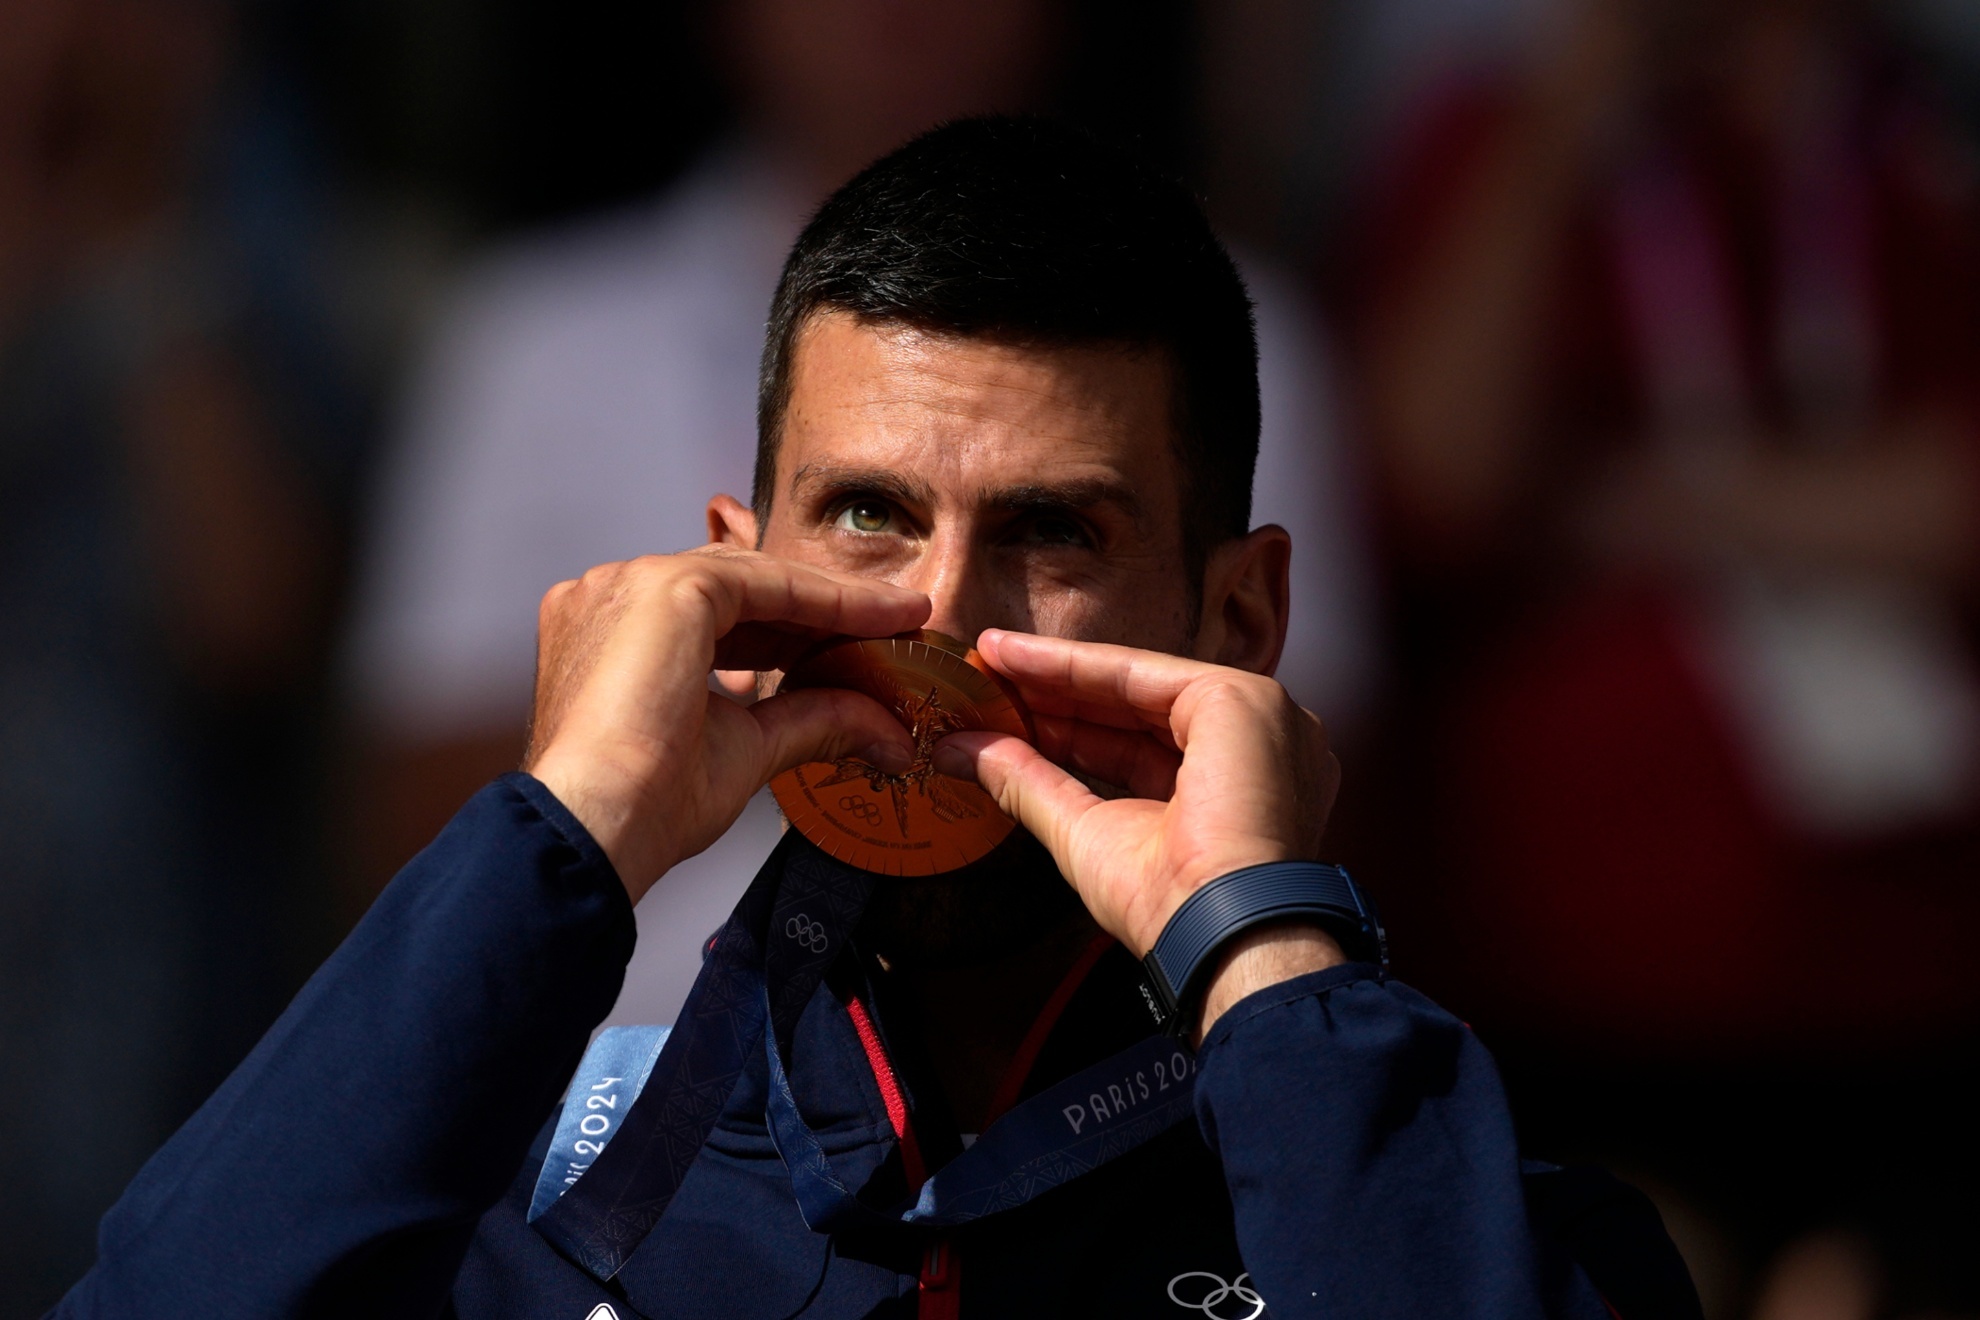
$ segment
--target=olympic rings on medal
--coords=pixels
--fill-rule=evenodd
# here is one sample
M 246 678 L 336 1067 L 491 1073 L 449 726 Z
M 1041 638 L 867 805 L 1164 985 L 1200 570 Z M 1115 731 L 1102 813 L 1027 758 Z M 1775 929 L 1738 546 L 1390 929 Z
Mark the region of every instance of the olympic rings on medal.
M 864 821 L 869 827 L 878 826 L 883 816 L 877 804 L 860 795 L 850 794 L 841 797 L 838 804 L 840 809 Z
M 1227 1283 L 1217 1274 L 1205 1271 L 1190 1271 L 1171 1278 L 1166 1290 L 1172 1302 L 1185 1309 L 1200 1311 L 1211 1320 L 1258 1320 L 1265 1313 L 1266 1305 L 1259 1293 L 1248 1285 L 1249 1273 L 1240 1273 L 1233 1282 Z M 1191 1280 L 1207 1281 L 1186 1287 L 1185 1292 L 1203 1291 L 1203 1296 L 1195 1300 L 1187 1300 L 1177 1292 L 1177 1287 Z M 1236 1298 L 1236 1306 L 1248 1306 L 1250 1310 L 1220 1309 L 1230 1298 Z
M 806 913 L 800 913 L 786 921 L 786 936 L 815 954 L 824 954 L 829 942 L 824 925 L 811 919 Z

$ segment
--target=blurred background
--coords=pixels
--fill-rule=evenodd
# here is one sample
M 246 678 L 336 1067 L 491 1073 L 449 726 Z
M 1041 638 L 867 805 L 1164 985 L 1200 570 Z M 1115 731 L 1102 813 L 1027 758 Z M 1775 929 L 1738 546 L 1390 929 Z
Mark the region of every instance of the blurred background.
M 1188 179 L 1234 246 L 1259 303 L 1265 423 L 1256 515 L 1294 530 L 1296 618 L 1283 679 L 1334 726 L 1348 774 L 1333 845 L 1386 903 L 1401 972 L 1471 1022 L 1500 1057 L 1531 1155 L 1605 1162 L 1655 1195 L 1716 1320 L 1980 1316 L 1980 958 L 1980 43 L 1980 7 L 1953 0 L 909 0 L 0 0 L 0 1186 L 0 1316 L 36 1315 L 89 1265 L 95 1221 L 146 1156 L 232 1067 L 398 866 L 522 747 L 537 596 L 593 562 L 700 543 L 708 493 L 747 494 L 760 331 L 782 253 L 812 205 L 866 160 L 948 115 L 1032 108 L 1074 117 Z M 668 1020 L 713 929 L 776 831 L 760 803 L 725 842 L 650 896 L 619 1020 Z

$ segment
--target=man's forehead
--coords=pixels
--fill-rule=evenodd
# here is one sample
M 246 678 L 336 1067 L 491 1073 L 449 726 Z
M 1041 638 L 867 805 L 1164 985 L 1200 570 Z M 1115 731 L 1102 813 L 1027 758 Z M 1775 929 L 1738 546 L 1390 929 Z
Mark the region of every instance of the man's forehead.
M 931 333 L 893 324 L 873 325 L 836 313 L 816 317 L 800 338 L 781 447 L 782 484 L 796 493 L 801 484 L 839 483 L 858 473 L 893 473 L 901 483 L 971 487 L 984 500 L 1022 500 L 1024 487 L 1049 488 L 1060 501 L 1110 499 L 1139 506 L 1136 488 L 1170 466 L 1174 418 L 1166 354 L 1107 345 L 1033 346 Z

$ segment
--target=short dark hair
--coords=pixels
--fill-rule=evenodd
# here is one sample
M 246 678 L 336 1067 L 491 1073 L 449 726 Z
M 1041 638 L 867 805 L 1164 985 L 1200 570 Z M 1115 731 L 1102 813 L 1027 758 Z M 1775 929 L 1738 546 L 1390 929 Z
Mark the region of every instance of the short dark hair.
M 1256 339 L 1250 298 L 1233 262 L 1187 188 L 1129 153 L 1066 123 L 1035 117 L 986 116 L 955 121 L 924 134 L 870 165 L 834 193 L 807 224 L 787 258 L 771 309 L 759 380 L 758 441 L 752 498 L 761 524 L 769 514 L 797 339 L 810 316 L 834 309 L 867 321 L 1028 345 L 1120 344 L 1167 351 L 1177 372 L 1175 443 L 1184 485 L 1184 544 L 1194 577 L 1210 547 L 1248 531 L 1259 430 Z

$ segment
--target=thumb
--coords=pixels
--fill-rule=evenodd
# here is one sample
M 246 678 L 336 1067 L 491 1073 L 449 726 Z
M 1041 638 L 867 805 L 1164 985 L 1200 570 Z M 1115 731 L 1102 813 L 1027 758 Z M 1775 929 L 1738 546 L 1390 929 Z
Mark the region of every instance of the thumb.
M 912 760 L 914 747 L 909 731 L 884 707 L 870 697 L 844 688 L 809 688 L 775 695 L 749 707 L 747 713 L 756 720 L 764 743 L 764 780 L 802 764 L 856 755 L 885 770 L 897 773 L 907 769 Z
M 1084 783 L 1048 759 L 1031 744 L 1013 735 L 980 731 L 953 734 L 935 749 L 934 768 L 952 777 L 978 783 L 1010 815 L 1047 847 L 1064 876 L 1073 876 L 1069 846 L 1074 827 L 1086 811 L 1103 802 Z

